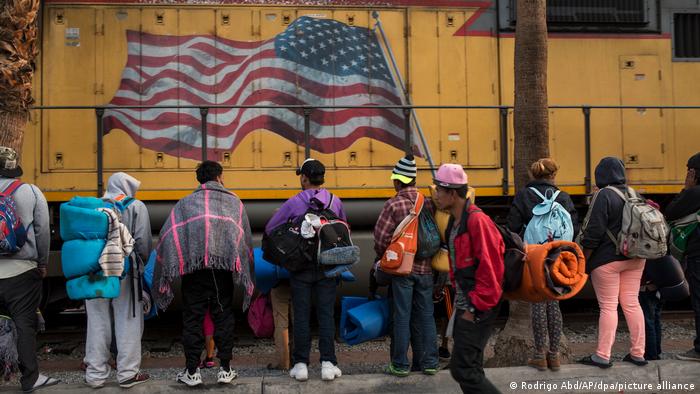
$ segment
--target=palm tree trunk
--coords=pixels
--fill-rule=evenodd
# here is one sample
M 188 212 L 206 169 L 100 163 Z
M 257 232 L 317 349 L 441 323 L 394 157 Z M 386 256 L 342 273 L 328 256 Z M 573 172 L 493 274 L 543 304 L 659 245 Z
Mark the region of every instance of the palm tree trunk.
M 40 0 L 5 0 L 0 6 L 0 145 L 13 148 L 21 158 L 24 129 L 29 118 L 29 109 L 33 101 L 31 89 L 36 57 L 38 52 L 36 41 L 38 36 L 37 19 L 40 4 Z
M 549 157 L 547 84 L 547 43 L 546 0 L 518 0 L 514 59 L 515 75 L 515 106 L 514 115 L 515 143 L 514 173 L 516 190 L 523 188 L 529 181 L 528 169 L 531 163 L 541 158 Z M 509 303 L 509 318 L 503 331 L 499 334 L 494 347 L 494 355 L 485 365 L 492 367 L 500 367 L 526 364 L 527 360 L 534 352 L 534 342 L 531 319 L 531 304 L 526 302 L 513 301 Z M 562 359 L 568 360 L 568 349 L 562 345 Z M 562 344 L 566 343 L 563 336 Z

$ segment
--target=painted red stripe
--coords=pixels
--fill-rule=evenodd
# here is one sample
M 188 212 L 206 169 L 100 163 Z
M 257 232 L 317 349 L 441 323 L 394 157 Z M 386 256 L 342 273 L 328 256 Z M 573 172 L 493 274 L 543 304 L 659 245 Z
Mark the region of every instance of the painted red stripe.
M 185 55 L 180 55 L 169 57 L 139 56 L 141 55 L 128 55 L 127 66 L 134 68 L 141 67 L 150 67 L 157 68 L 164 67 L 171 63 L 175 63 L 179 62 L 191 66 L 201 73 L 207 75 L 212 75 L 218 72 L 226 66 L 236 65 L 245 60 L 248 56 L 240 56 L 239 60 L 235 62 L 230 60 L 211 58 L 211 64 L 203 64 L 201 59 L 193 56 Z
M 400 149 L 403 145 L 403 139 L 381 128 L 363 126 L 356 129 L 346 137 L 338 138 L 329 138 L 319 139 L 313 136 L 310 137 L 310 145 L 312 149 L 324 154 L 329 154 L 347 149 L 360 138 L 370 138 L 378 140 Z M 234 151 L 242 139 L 254 130 L 263 129 L 270 130 L 294 143 L 300 144 L 303 139 L 303 133 L 274 118 L 267 116 L 261 116 L 245 123 L 238 131 L 233 147 L 229 149 L 222 149 L 213 147 L 207 150 L 210 157 L 218 157 L 221 153 Z M 160 138 L 149 140 L 144 139 L 138 134 L 134 133 L 129 130 L 115 118 L 108 118 L 106 122 L 107 129 L 118 128 L 126 131 L 135 142 L 139 145 L 155 151 L 164 152 L 172 155 L 195 160 L 201 159 L 201 149 L 166 138 Z
M 218 103 L 224 105 L 235 105 L 250 84 L 260 78 L 276 78 L 297 84 L 316 96 L 324 98 L 337 98 L 369 92 L 367 85 L 360 83 L 346 86 L 326 85 L 306 79 L 293 72 L 284 69 L 268 67 L 263 67 L 250 72 L 234 95 L 229 100 Z M 171 70 L 166 70 L 146 80 L 141 84 L 131 80 L 122 80 L 120 90 L 136 92 L 146 92 L 161 78 L 171 78 L 175 80 L 179 80 L 200 91 L 209 94 L 217 94 L 225 90 L 235 82 L 235 78 L 230 74 L 213 86 L 203 84 L 181 73 Z M 193 100 L 187 100 L 195 105 L 206 104 L 216 104 L 211 102 L 203 102 L 202 98 L 191 93 L 184 88 L 173 88 L 158 94 L 149 100 L 142 100 L 139 104 L 135 103 L 131 105 L 157 105 L 162 99 L 172 99 L 179 96 L 164 93 L 177 89 L 178 93 L 187 95 Z M 386 98 L 390 103 L 400 104 L 401 100 L 393 93 L 383 88 L 371 86 L 371 94 Z
M 181 35 L 164 35 L 141 32 L 132 30 L 127 30 L 127 39 L 131 42 L 139 42 L 145 45 L 162 46 L 180 46 L 190 40 L 198 38 L 206 38 L 226 45 L 243 49 L 253 49 L 258 47 L 263 44 L 264 44 L 272 40 L 252 41 L 239 41 L 227 39 L 211 35 L 203 34 Z
M 387 109 L 367 107 L 359 109 L 355 108 L 338 110 L 314 110 L 309 119 L 322 126 L 331 126 L 344 123 L 352 118 L 378 116 L 383 117 L 399 128 L 403 127 L 403 119 L 395 113 Z M 184 125 L 199 128 L 201 122 L 200 118 L 186 113 L 180 113 L 170 110 L 166 110 L 153 119 L 145 121 L 128 113 L 118 111 L 143 128 L 154 131 L 173 125 Z M 280 105 L 309 105 L 313 103 L 307 103 L 285 93 L 271 90 L 260 90 L 241 105 L 253 105 L 263 102 L 270 102 Z M 210 133 L 219 137 L 232 135 L 239 126 L 239 122 L 247 110 L 239 111 L 235 119 L 225 125 L 217 125 L 211 124 L 212 128 L 221 128 L 222 133 L 216 132 Z M 227 112 L 218 108 L 211 116 L 215 116 L 217 112 Z
M 640 33 L 636 34 L 620 33 L 575 33 L 556 32 L 548 34 L 548 38 L 555 39 L 671 39 L 671 33 L 653 34 L 655 33 Z M 515 33 L 513 32 L 500 33 L 500 37 L 505 38 L 515 38 Z

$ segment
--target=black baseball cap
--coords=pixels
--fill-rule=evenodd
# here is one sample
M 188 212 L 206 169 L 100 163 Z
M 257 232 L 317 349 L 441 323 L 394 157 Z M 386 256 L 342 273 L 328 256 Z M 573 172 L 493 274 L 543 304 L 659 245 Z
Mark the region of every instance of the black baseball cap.
M 323 176 L 325 173 L 325 166 L 319 161 L 315 159 L 309 158 L 303 162 L 301 167 L 296 170 L 296 174 L 299 175 L 303 174 L 309 177 L 318 176 Z

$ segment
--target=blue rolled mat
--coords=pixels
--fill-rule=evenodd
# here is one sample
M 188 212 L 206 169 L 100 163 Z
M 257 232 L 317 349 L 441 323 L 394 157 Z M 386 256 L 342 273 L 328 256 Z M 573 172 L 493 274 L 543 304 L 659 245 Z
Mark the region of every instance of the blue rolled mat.
M 255 284 L 258 291 L 263 294 L 267 294 L 278 282 L 276 266 L 263 259 L 261 248 L 255 248 L 254 251 Z
M 156 262 L 156 250 L 153 250 L 149 256 L 149 258 L 144 268 L 144 272 L 143 276 L 144 282 L 148 290 L 152 289 L 153 278 L 154 274 L 154 270 Z
M 118 298 L 120 291 L 120 281 L 119 277 L 112 276 L 108 277 L 103 277 L 101 271 L 96 274 L 86 275 L 66 281 L 66 288 L 69 298 L 73 300 L 79 300 L 99 298 Z
M 342 273 L 340 277 L 341 280 L 347 282 L 355 282 L 357 279 L 351 271 L 346 271 Z
M 105 201 L 99 198 L 93 197 L 89 197 L 75 196 L 69 200 L 68 204 L 72 206 L 90 209 L 94 209 L 107 206 L 106 205 Z
M 62 240 L 67 241 L 77 239 L 106 239 L 108 228 L 108 217 L 103 213 L 98 211 L 93 208 L 86 208 L 71 205 L 70 202 L 61 204 L 60 211 L 60 233 Z
M 106 241 L 99 239 L 86 240 L 80 239 L 74 239 L 63 243 L 61 254 L 62 269 L 65 277 L 69 279 L 96 272 L 100 270 L 99 258 L 104 248 Z
M 367 297 L 345 296 L 341 298 L 340 333 L 340 337 L 344 340 L 348 334 L 349 330 L 354 330 L 357 328 L 354 324 L 351 329 L 348 326 L 348 311 L 353 308 L 364 304 L 371 301 Z M 354 334 L 350 336 L 354 337 Z
M 350 309 L 347 314 L 346 329 L 344 340 L 350 345 L 354 345 L 377 338 L 384 336 L 388 333 L 390 309 L 388 299 L 381 299 L 368 302 Z

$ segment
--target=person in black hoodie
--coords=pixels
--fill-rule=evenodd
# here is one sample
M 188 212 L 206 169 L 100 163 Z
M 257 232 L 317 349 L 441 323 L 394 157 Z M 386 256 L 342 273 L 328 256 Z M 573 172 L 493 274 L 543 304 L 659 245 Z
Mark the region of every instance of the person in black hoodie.
M 560 369 L 559 347 L 562 330 L 562 317 L 558 301 L 553 300 L 532 304 L 532 323 L 535 342 L 535 354 L 533 358 L 528 360 L 528 365 L 541 371 L 549 368 L 555 371 Z M 532 163 L 530 170 L 530 175 L 533 180 L 516 194 L 508 215 L 507 221 L 510 231 L 523 235 L 526 227 L 533 217 L 532 209 L 543 201 L 532 189 L 536 190 L 543 196 L 553 195 L 558 189 L 554 183 L 559 167 L 553 159 L 545 158 Z M 574 238 L 578 230 L 578 218 L 576 209 L 569 195 L 564 192 L 560 192 L 555 201 L 562 205 L 569 213 L 574 227 Z M 546 350 L 547 336 L 549 337 L 549 351 Z
M 641 366 L 648 364 L 644 358 L 645 346 L 645 336 L 644 317 L 638 298 L 639 287 L 645 264 L 645 259 L 630 259 L 619 253 L 612 237 L 621 231 L 625 201 L 610 187 L 616 188 L 625 194 L 628 190 L 624 165 L 620 159 L 612 157 L 602 158 L 595 170 L 596 185 L 600 189 L 595 195 L 581 229 L 581 242 L 586 260 L 586 269 L 590 276 L 598 301 L 600 310 L 597 351 L 592 355 L 578 361 L 584 364 L 607 368 L 612 366 L 610 359 L 618 321 L 617 306 L 621 304 L 630 334 L 631 345 L 630 352 L 623 360 Z M 629 188 L 630 193 L 635 192 Z
M 680 360 L 700 361 L 700 226 L 688 237 L 687 245 L 684 257 L 687 266 L 686 271 L 686 278 L 689 284 L 691 295 L 691 301 L 695 316 L 695 322 L 696 336 L 693 349 L 677 356 Z M 686 180 L 684 188 L 666 208 L 665 216 L 669 222 L 682 218 L 700 211 L 700 153 L 697 153 L 688 160 Z

